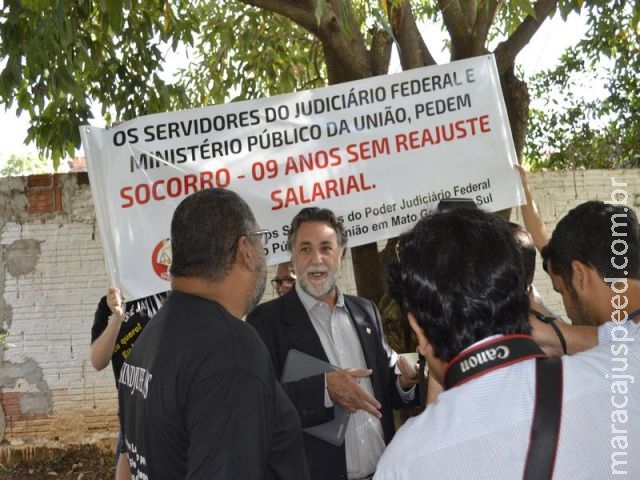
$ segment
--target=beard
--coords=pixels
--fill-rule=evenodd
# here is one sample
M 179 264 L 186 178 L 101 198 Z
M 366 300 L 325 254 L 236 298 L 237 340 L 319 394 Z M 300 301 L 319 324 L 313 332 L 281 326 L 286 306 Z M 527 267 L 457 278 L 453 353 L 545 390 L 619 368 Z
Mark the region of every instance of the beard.
M 598 326 L 597 318 L 592 314 L 587 305 L 578 295 L 574 288 L 569 288 L 569 294 L 571 298 L 571 302 L 570 309 L 565 303 L 565 309 L 572 322 L 577 325 L 585 325 Z
M 319 299 L 327 295 L 335 289 L 337 281 L 337 272 L 329 270 L 322 270 L 328 274 L 323 283 L 319 284 L 314 284 L 308 280 L 309 278 L 314 271 L 320 271 L 316 269 L 309 269 L 301 275 L 299 275 L 296 281 L 300 283 L 301 289 L 314 298 Z
M 266 275 L 267 271 L 266 266 L 266 261 L 263 256 L 262 259 L 256 271 L 257 281 L 254 287 L 252 294 L 249 299 L 247 310 L 247 313 L 252 311 L 258 304 L 262 298 L 266 287 Z

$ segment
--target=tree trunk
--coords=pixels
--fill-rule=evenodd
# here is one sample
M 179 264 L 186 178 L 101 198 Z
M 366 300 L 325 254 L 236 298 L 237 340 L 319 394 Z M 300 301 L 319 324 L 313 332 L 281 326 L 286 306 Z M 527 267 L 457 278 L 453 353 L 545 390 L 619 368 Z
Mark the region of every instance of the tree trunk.
M 351 253 L 357 292 L 358 296 L 366 298 L 372 301 L 378 305 L 384 293 L 384 281 L 376 242 L 352 248 Z
M 517 78 L 514 73 L 513 67 L 511 67 L 501 76 L 501 84 L 511 130 L 518 162 L 521 163 L 525 140 L 528 122 L 528 114 L 530 98 L 526 82 Z M 512 209 L 511 208 L 495 212 L 507 221 L 510 219 Z
M 528 89 L 526 82 L 517 78 L 514 73 L 513 67 L 510 67 L 501 78 L 501 84 L 516 152 L 519 161 L 521 160 L 525 142 L 526 133 L 528 122 L 528 115 L 530 100 Z

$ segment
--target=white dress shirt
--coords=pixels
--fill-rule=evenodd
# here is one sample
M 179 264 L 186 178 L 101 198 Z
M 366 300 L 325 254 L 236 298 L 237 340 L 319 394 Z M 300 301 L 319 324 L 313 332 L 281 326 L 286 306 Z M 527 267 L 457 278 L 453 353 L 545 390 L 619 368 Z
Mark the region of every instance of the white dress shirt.
M 398 432 L 384 453 L 377 467 L 374 480 L 476 479 L 507 480 L 522 478 L 529 441 L 533 410 L 535 382 L 535 360 L 527 360 L 488 373 L 441 393 L 436 401 L 421 414 L 409 420 Z M 612 471 L 627 472 L 626 478 L 640 478 L 640 355 L 640 325 L 628 322 L 625 327 L 631 340 L 612 342 L 611 332 L 615 325 L 602 326 L 600 332 L 602 344 L 585 352 L 563 357 L 563 406 L 560 436 L 553 478 L 557 480 L 599 479 L 618 478 Z
M 317 300 L 309 295 L 296 283 L 296 291 L 319 337 L 330 363 L 341 368 L 368 368 L 366 364 L 359 338 L 345 306 L 343 294 L 338 290 L 337 302 L 332 312 L 324 302 Z M 363 410 L 359 410 L 350 417 L 345 436 L 347 474 L 349 479 L 356 479 L 367 478 L 372 474 L 385 447 L 383 428 L 381 422 L 374 416 Z M 363 378 L 358 381 L 368 393 L 374 396 L 373 388 L 369 378 Z

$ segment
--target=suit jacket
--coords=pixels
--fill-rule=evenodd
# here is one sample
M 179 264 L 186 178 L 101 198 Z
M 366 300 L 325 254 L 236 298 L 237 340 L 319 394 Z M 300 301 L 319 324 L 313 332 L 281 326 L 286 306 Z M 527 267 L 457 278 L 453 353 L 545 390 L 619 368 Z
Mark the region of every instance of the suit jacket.
M 277 377 L 281 376 L 284 363 L 290 348 L 298 350 L 328 362 L 328 358 L 312 323 L 294 288 L 283 296 L 260 305 L 247 316 L 247 321 L 256 328 L 270 352 Z M 396 377 L 392 363 L 392 351 L 383 332 L 379 311 L 371 301 L 350 295 L 344 295 L 345 305 L 354 324 L 361 343 L 367 367 L 373 370 L 371 380 L 375 396 L 382 406 L 382 424 L 386 444 L 390 441 L 394 433 L 393 408 L 407 407 L 400 398 L 395 383 Z M 333 408 L 324 408 L 324 375 L 318 375 L 283 385 L 299 414 L 303 428 L 333 420 Z M 305 433 L 304 438 L 306 455 L 313 480 L 347 480 L 345 446 L 336 446 Z

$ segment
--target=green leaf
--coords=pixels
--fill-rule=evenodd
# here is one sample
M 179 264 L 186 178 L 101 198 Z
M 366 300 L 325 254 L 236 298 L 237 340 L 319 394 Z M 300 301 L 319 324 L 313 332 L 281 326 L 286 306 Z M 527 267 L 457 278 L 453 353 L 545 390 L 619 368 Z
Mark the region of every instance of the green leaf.
M 353 36 L 353 29 L 352 25 L 354 20 L 354 14 L 353 10 L 351 6 L 351 2 L 347 1 L 342 1 L 341 6 L 340 15 L 342 26 L 348 36 Z
M 318 27 L 320 26 L 321 20 L 326 10 L 327 4 L 326 0 L 317 0 L 316 5 L 314 10 L 314 14 L 317 22 Z
M 106 9 L 106 13 L 109 20 L 109 23 L 114 33 L 122 32 L 124 21 L 123 0 L 106 0 L 105 5 Z

